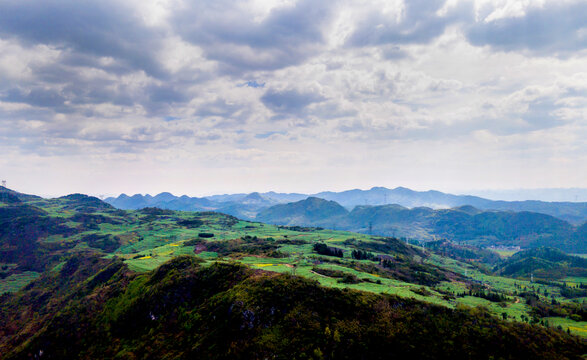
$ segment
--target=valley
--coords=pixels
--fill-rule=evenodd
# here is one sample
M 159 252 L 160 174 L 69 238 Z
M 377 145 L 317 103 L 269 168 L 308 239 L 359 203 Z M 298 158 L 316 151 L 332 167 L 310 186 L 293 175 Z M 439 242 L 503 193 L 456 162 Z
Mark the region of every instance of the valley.
M 561 251 L 549 248 L 521 251 L 507 257 L 469 242 L 442 240 L 423 242 L 322 228 L 296 225 L 279 225 L 241 220 L 233 216 L 215 212 L 178 211 L 149 207 L 137 210 L 120 210 L 93 197 L 77 194 L 55 199 L 45 199 L 6 190 L 0 206 L 0 249 L 2 305 L 6 309 L 20 309 L 13 301 L 28 291 L 32 291 L 75 262 L 80 266 L 87 263 L 116 263 L 117 269 L 125 274 L 155 274 L 172 262 L 187 257 L 203 268 L 221 266 L 241 266 L 264 275 L 279 274 L 307 280 L 325 288 L 354 291 L 393 297 L 452 311 L 483 312 L 508 324 L 524 324 L 556 333 L 571 334 L 587 339 L 587 264 L 583 258 L 566 255 Z M 320 214 L 324 202 L 334 218 L 347 215 L 336 203 L 310 199 Z M 11 350 L 9 343 L 18 332 L 12 335 L 4 334 L 3 346 Z M 302 205 L 298 210 L 308 219 L 317 218 Z M 296 215 L 296 210 L 289 209 L 284 214 Z M 317 220 L 316 225 L 328 225 Z

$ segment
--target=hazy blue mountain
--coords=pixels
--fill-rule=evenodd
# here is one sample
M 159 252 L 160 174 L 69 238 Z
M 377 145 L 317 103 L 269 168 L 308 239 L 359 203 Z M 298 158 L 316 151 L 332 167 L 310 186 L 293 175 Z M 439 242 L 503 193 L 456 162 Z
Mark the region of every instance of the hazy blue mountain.
M 105 203 L 106 202 L 117 208 L 126 210 L 129 209 L 138 209 L 150 206 L 148 202 L 145 197 L 139 194 L 134 195 L 131 197 L 123 193 L 116 198 L 110 197 L 105 199 Z
M 248 197 L 257 194 L 263 198 L 271 201 L 275 204 L 276 203 L 284 203 L 293 202 L 305 199 L 311 195 L 306 194 L 292 193 L 279 193 L 272 191 L 269 192 L 261 193 L 255 192 L 248 194 L 241 193 L 237 194 L 232 194 L 214 195 L 205 197 L 205 198 L 215 202 L 239 202 Z
M 567 202 L 547 202 L 535 200 L 517 201 L 496 201 L 468 195 L 454 195 L 432 190 L 428 191 L 416 191 L 401 187 L 390 189 L 382 187 L 375 187 L 369 190 L 352 190 L 340 192 L 321 192 L 313 196 L 335 201 L 350 209 L 360 205 L 373 205 L 396 204 L 411 208 L 418 207 L 429 207 L 434 209 L 451 208 L 469 205 L 481 210 L 523 211 L 539 212 L 560 218 L 574 224 L 581 224 L 587 220 L 587 203 Z
M 185 195 L 178 197 L 166 191 L 155 196 L 136 194 L 132 196 L 122 194 L 116 198 L 110 197 L 104 200 L 106 202 L 117 208 L 125 210 L 130 210 L 139 209 L 147 207 L 157 207 L 165 209 L 188 211 L 213 210 L 218 207 L 216 204 L 205 198 L 189 197 Z
M 165 209 L 179 210 L 184 211 L 200 211 L 215 210 L 218 205 L 205 198 L 201 198 L 189 197 L 184 195 L 169 201 L 153 204 L 153 206 L 158 207 Z
M 147 207 L 156 207 L 164 209 L 187 211 L 218 211 L 244 219 L 253 219 L 262 210 L 276 204 L 281 202 L 256 192 L 250 194 L 224 195 L 203 198 L 195 197 L 190 197 L 185 195 L 178 197 L 168 192 L 164 192 L 155 196 L 136 194 L 130 197 L 125 194 L 120 195 L 118 198 L 107 198 L 105 201 L 118 208 L 126 210 L 133 209 L 139 209 Z
M 237 201 L 247 196 L 247 194 L 243 193 L 239 193 L 237 194 L 226 194 L 216 195 L 206 196 L 205 198 L 213 202 L 219 203 L 220 202 L 230 202 Z
M 522 201 L 529 199 L 535 199 L 550 202 L 587 202 L 587 189 L 583 188 L 548 188 L 544 189 L 519 189 L 497 190 L 482 190 L 471 192 L 474 195 L 493 200 Z
M 271 191 L 269 192 L 262 193 L 262 194 L 265 198 L 273 200 L 273 201 L 283 203 L 294 202 L 298 201 L 303 200 L 309 197 L 310 196 L 306 194 L 294 193 L 278 193 Z
M 495 201 L 473 196 L 448 194 L 437 191 L 416 191 L 401 187 L 390 189 L 382 187 L 375 187 L 369 190 L 361 190 L 357 189 L 340 192 L 323 192 L 312 195 L 293 193 L 278 193 L 274 192 L 224 195 L 214 195 L 203 198 L 183 196 L 179 198 L 169 193 L 162 193 L 155 196 L 137 194 L 130 197 L 124 194 L 116 198 L 109 198 L 104 200 L 119 209 L 139 209 L 145 207 L 159 207 L 176 210 L 219 210 L 223 209 L 236 216 L 241 213 L 246 214 L 246 218 L 253 218 L 262 210 L 273 205 L 298 201 L 305 199 L 311 196 L 336 202 L 350 210 L 358 206 L 370 206 L 396 204 L 409 208 L 424 207 L 435 209 L 445 209 L 461 207 L 469 207 L 480 210 L 523 211 L 542 213 L 556 217 L 575 225 L 579 225 L 587 221 L 587 203 L 567 202 L 547 202 L 534 200 L 520 201 Z
M 259 213 L 256 219 L 258 221 L 283 225 L 304 225 L 321 226 L 325 225 L 330 226 L 337 223 L 345 217 L 349 213 L 346 209 L 334 201 L 330 201 L 314 197 L 309 197 L 307 199 L 292 203 L 275 205 Z
M 491 202 L 488 200 L 472 196 L 454 195 L 432 190 L 421 192 L 402 187 L 392 189 L 388 189 L 384 187 L 374 187 L 369 190 L 361 190 L 357 189 L 340 192 L 321 192 L 313 196 L 335 201 L 344 206 L 350 208 L 360 205 L 373 205 L 398 204 L 407 207 L 419 207 L 423 206 L 433 208 L 447 208 L 465 205 L 479 206 L 476 204 Z
M 153 197 L 151 201 L 158 202 L 168 202 L 177 199 L 177 196 L 175 196 L 172 194 L 168 192 L 163 192 Z
M 542 213 L 557 217 L 576 225 L 584 223 L 587 219 L 587 203 L 561 202 L 548 202 L 532 200 L 525 201 L 513 201 L 509 202 L 505 201 L 493 201 L 482 206 L 476 206 L 482 209 L 488 209 L 508 211 L 526 211 Z

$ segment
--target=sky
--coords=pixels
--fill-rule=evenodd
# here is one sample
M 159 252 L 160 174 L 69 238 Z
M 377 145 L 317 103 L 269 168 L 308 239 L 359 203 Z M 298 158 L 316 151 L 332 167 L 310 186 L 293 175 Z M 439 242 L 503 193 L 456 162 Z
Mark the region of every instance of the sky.
M 253 1 L 111 0 L 0 0 L 0 176 L 10 188 L 49 197 L 76 192 L 107 195 L 169 192 L 194 196 L 255 191 L 312 192 L 383 186 L 461 193 L 477 189 L 587 188 L 587 2 L 567 0 L 451 0 L 317 1 L 303 0 Z

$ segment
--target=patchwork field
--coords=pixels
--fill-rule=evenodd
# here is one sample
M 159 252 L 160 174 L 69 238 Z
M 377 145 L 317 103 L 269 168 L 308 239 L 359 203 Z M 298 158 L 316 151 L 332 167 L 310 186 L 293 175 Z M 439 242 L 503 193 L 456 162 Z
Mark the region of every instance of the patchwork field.
M 176 257 L 183 255 L 196 256 L 205 267 L 217 262 L 245 264 L 251 268 L 280 273 L 289 273 L 314 280 L 325 286 L 335 288 L 348 288 L 375 293 L 391 294 L 424 301 L 450 308 L 484 308 L 496 316 L 511 321 L 528 322 L 563 328 L 578 335 L 587 337 L 583 315 L 587 296 L 578 288 L 587 283 L 587 277 L 568 277 L 559 281 L 533 282 L 526 278 L 513 278 L 494 275 L 489 266 L 481 261 L 447 257 L 445 253 L 409 244 L 397 239 L 318 228 L 289 227 L 243 221 L 231 216 L 210 212 L 187 212 L 152 209 L 124 211 L 107 208 L 93 208 L 88 212 L 83 203 L 47 200 L 42 199 L 28 203 L 42 210 L 48 218 L 55 220 L 55 233 L 48 234 L 32 245 L 35 258 L 26 258 L 28 268 L 17 263 L 7 263 L 0 284 L 0 292 L 14 292 L 38 277 L 43 268 L 57 270 L 68 257 L 77 254 L 101 253 L 103 257 L 123 259 L 130 269 L 137 272 L 150 271 Z M 514 253 L 500 252 L 501 258 L 510 257 Z

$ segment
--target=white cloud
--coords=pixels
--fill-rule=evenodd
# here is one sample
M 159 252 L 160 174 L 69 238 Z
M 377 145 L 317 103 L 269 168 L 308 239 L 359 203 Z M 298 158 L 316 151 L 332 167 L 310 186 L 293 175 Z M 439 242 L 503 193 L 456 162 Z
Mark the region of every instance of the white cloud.
M 323 3 L 319 7 L 312 1 L 188 2 L 175 0 L 77 3 L 51 0 L 36 8 L 4 3 L 0 9 L 0 91 L 0 151 L 11 156 L 0 161 L 0 171 L 9 173 L 30 192 L 36 192 L 35 170 L 47 172 L 46 192 L 153 192 L 167 190 L 188 194 L 255 190 L 314 191 L 379 185 L 445 189 L 530 186 L 583 186 L 586 146 L 587 90 L 585 27 L 574 16 L 566 23 L 543 16 L 549 13 L 570 14 L 584 8 L 580 2 L 526 1 L 371 1 L 347 0 Z M 517 38 L 505 38 L 497 24 L 513 31 Z M 28 14 L 31 23 L 14 21 L 16 15 Z M 66 175 L 75 169 L 84 174 L 75 180 Z M 138 179 L 144 182 L 134 191 Z

